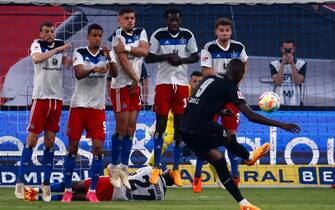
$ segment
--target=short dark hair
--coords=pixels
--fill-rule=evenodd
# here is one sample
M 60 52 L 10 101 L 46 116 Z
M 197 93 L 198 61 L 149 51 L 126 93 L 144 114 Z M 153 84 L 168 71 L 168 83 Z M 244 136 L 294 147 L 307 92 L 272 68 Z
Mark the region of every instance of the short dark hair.
M 198 71 L 194 71 L 192 72 L 190 77 L 192 78 L 193 76 L 198 77 L 202 77 L 202 75 L 203 77 L 202 72 Z
M 242 79 L 245 72 L 245 64 L 239 59 L 231 59 L 227 66 L 227 74 L 231 75 L 235 81 L 236 82 L 238 83 Z
M 40 26 L 40 32 L 42 32 L 42 28 L 45 26 L 46 27 L 54 27 L 54 24 L 52 22 L 46 21 L 47 22 L 43 22 Z
M 169 8 L 165 11 L 164 15 L 165 19 L 167 18 L 169 14 L 174 14 L 177 15 L 178 13 L 181 18 L 182 16 L 181 11 L 175 8 Z
M 215 29 L 216 29 L 220 26 L 222 25 L 223 26 L 229 25 L 231 27 L 233 26 L 232 21 L 230 19 L 226 18 L 220 18 L 216 20 L 215 25 Z
M 103 29 L 102 26 L 101 26 L 98 24 L 94 23 L 90 25 L 89 24 L 87 32 L 89 35 L 91 31 L 94 30 L 101 30 L 103 33 Z
M 120 16 L 127 13 L 134 13 L 135 14 L 136 13 L 134 9 L 132 8 L 124 8 L 120 10 L 119 11 L 118 15 Z
M 287 39 L 287 40 L 282 41 L 281 46 L 285 43 L 292 43 L 293 45 L 294 46 L 295 46 L 295 42 L 296 41 L 292 40 Z

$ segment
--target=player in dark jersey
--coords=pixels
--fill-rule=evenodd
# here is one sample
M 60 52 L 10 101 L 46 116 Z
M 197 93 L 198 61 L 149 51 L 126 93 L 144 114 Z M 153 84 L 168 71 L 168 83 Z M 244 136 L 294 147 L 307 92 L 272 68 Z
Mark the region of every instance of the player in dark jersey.
M 203 80 L 197 91 L 194 92 L 188 103 L 185 119 L 182 132 L 183 139 L 188 146 L 193 150 L 198 157 L 211 163 L 215 168 L 222 183 L 228 191 L 240 205 L 240 209 L 245 210 L 255 210 L 259 209 L 248 202 L 241 194 L 238 188 L 234 183 L 228 169 L 224 156 L 217 147 L 225 146 L 228 151 L 244 159 L 246 164 L 250 165 L 256 162 L 259 158 L 264 156 L 267 150 L 263 151 L 259 150 L 250 153 L 241 145 L 235 140 L 231 138 L 227 131 L 219 124 L 213 120 L 214 116 L 221 113 L 222 108 L 228 103 L 234 103 L 246 117 L 250 121 L 261 124 L 278 127 L 293 133 L 299 133 L 300 129 L 298 125 L 292 124 L 288 124 L 269 119 L 252 111 L 246 102 L 242 94 L 238 89 L 237 85 L 242 79 L 245 73 L 245 67 L 242 61 L 238 59 L 232 59 L 227 66 L 228 71 L 223 76 L 210 76 Z

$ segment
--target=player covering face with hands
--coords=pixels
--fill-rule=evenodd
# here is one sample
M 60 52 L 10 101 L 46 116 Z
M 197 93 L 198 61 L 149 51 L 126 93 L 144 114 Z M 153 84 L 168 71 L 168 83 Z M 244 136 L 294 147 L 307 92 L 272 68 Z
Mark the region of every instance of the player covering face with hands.
M 245 66 L 241 60 L 237 59 L 232 59 L 227 66 L 227 72 L 221 76 L 210 76 L 203 80 L 198 90 L 193 93 L 188 104 L 183 127 L 183 140 L 196 154 L 200 158 L 207 161 L 214 166 L 223 185 L 239 204 L 241 210 L 256 210 L 260 209 L 249 203 L 242 195 L 238 188 L 234 183 L 228 169 L 224 156 L 217 147 L 225 146 L 228 151 L 244 159 L 246 164 L 250 165 L 254 164 L 257 160 L 265 155 L 267 151 L 261 147 L 250 153 L 241 145 L 236 141 L 232 141 L 226 129 L 213 120 L 214 115 L 222 113 L 222 108 L 228 103 L 234 103 L 242 113 L 246 116 L 248 120 L 257 123 L 266 125 L 279 127 L 287 131 L 294 133 L 299 133 L 300 129 L 298 125 L 284 123 L 266 118 L 252 111 L 246 102 L 242 94 L 238 89 L 238 83 L 243 79 L 245 72 Z

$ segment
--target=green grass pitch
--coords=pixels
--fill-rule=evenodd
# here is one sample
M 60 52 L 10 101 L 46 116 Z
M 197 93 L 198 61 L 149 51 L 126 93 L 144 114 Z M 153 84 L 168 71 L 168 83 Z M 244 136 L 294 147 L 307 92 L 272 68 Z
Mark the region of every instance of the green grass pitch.
M 37 209 L 50 210 L 63 209 L 90 210 L 101 209 L 144 210 L 170 209 L 193 210 L 201 209 L 206 210 L 217 209 L 228 210 L 237 210 L 239 207 L 225 190 L 213 188 L 205 189 L 200 193 L 194 194 L 190 188 L 185 188 L 179 189 L 173 188 L 167 189 L 167 198 L 163 201 L 129 201 L 107 202 L 102 202 L 98 204 L 91 204 L 87 202 L 73 202 L 69 204 L 63 204 L 59 202 L 52 202 L 48 203 L 40 202 L 28 202 L 16 200 L 13 193 L 13 188 L 0 188 L 0 210 Z M 316 188 L 264 189 L 241 189 L 242 193 L 248 200 L 264 210 L 335 210 L 335 189 Z

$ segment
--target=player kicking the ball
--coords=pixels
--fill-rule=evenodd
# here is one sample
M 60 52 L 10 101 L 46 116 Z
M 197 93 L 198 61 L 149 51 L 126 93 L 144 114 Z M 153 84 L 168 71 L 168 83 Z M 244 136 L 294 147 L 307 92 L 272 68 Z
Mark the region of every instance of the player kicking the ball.
M 74 90 L 72 98 L 67 129 L 67 135 L 69 139 L 68 153 L 64 163 L 64 179 L 65 191 L 63 197 L 62 202 L 71 202 L 72 198 L 72 176 L 75 165 L 75 161 L 79 143 L 82 133 L 85 129 L 88 137 L 92 139 L 92 148 L 93 158 L 91 166 L 91 183 L 85 198 L 91 202 L 99 202 L 95 192 L 97 182 L 103 166 L 103 161 L 102 159 L 106 128 L 105 99 L 105 90 L 108 70 L 114 78 L 117 74 L 115 63 L 115 57 L 112 51 L 105 47 L 100 48 L 103 34 L 103 28 L 97 24 L 91 24 L 88 28 L 87 38 L 88 42 L 88 46 L 75 49 L 73 56 L 73 65 L 76 78 L 74 85 Z
M 240 59 L 232 59 L 227 66 L 227 72 L 221 76 L 210 76 L 203 80 L 198 89 L 189 100 L 185 117 L 185 122 L 183 128 L 183 140 L 195 153 L 200 158 L 207 161 L 214 166 L 223 185 L 239 204 L 241 210 L 257 210 L 259 209 L 248 202 L 241 194 L 238 188 L 233 181 L 227 166 L 224 155 L 221 152 L 218 147 L 225 146 L 228 151 L 244 159 L 248 165 L 253 164 L 261 157 L 265 155 L 265 152 L 255 153 L 256 152 L 249 153 L 243 146 L 232 140 L 226 129 L 213 120 L 214 116 L 221 112 L 222 108 L 228 103 L 233 103 L 250 121 L 261 124 L 278 127 L 293 133 L 300 133 L 300 127 L 294 124 L 287 124 L 266 118 L 252 111 L 246 102 L 242 94 L 238 89 L 238 83 L 243 79 L 245 72 L 245 65 Z
M 26 142 L 22 152 L 19 170 L 18 171 L 18 177 L 15 189 L 15 197 L 23 200 L 24 176 L 32 156 L 33 150 L 37 143 L 39 134 L 44 131 L 44 149 L 42 163 L 44 175 L 44 179 L 41 186 L 43 201 L 50 201 L 51 197 L 50 184 L 50 177 L 53 167 L 55 134 L 59 131 L 59 122 L 62 110 L 63 76 L 63 68 L 71 66 L 71 60 L 64 52 L 72 46 L 60 40 L 55 39 L 55 28 L 53 24 L 48 22 L 46 22 L 40 25 L 40 39 L 34 41 L 31 46 L 31 55 L 34 66 L 34 86 L 32 98 L 33 99 L 31 109 L 28 131 L 29 132 L 26 138 Z

